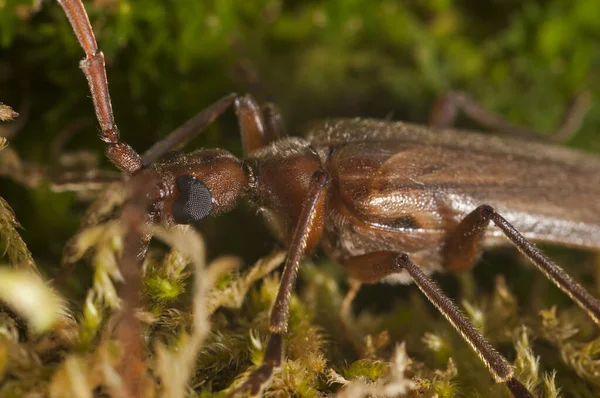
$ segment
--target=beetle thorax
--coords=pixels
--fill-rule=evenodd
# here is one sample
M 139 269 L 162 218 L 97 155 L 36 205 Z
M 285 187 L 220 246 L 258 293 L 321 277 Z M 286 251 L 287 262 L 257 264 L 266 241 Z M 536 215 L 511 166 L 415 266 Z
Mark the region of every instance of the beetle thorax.
M 321 160 L 306 140 L 298 138 L 287 138 L 252 153 L 248 158 L 246 163 L 251 172 L 252 177 L 249 186 L 249 195 L 251 200 L 260 206 L 270 226 L 274 229 L 279 238 L 286 240 L 291 234 L 292 229 L 298 219 L 303 203 L 307 200 L 311 178 L 316 171 L 322 168 Z

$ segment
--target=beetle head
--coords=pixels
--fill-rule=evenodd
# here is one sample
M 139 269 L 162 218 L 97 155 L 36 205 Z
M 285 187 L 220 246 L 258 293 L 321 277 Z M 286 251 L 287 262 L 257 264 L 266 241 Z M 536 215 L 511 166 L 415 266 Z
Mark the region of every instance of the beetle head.
M 249 178 L 241 161 L 228 152 L 220 149 L 202 149 L 197 151 L 175 157 L 153 167 L 166 187 L 164 196 L 161 201 L 162 212 L 164 220 L 181 224 L 193 224 L 210 215 L 217 215 L 227 211 L 234 207 L 248 184 Z

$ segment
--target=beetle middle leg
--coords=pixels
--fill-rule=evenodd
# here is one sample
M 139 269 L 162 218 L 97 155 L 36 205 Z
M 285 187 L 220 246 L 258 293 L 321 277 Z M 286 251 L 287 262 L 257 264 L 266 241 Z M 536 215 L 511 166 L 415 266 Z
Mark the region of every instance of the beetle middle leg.
M 442 96 L 435 102 L 430 116 L 429 125 L 438 128 L 448 128 L 453 125 L 459 109 L 474 121 L 483 126 L 496 131 L 524 137 L 538 137 L 548 138 L 552 141 L 559 143 L 567 141 L 580 127 L 592 101 L 589 92 L 581 92 L 576 95 L 564 111 L 560 124 L 549 136 L 509 122 L 499 115 L 486 109 L 467 94 L 459 91 L 453 91 Z
M 351 277 L 367 283 L 376 282 L 387 276 L 406 270 L 412 278 L 418 287 L 427 298 L 461 335 L 481 359 L 496 382 L 505 383 L 515 398 L 528 398 L 533 396 L 522 383 L 515 378 L 513 368 L 504 357 L 495 350 L 490 344 L 475 328 L 469 320 L 443 292 L 432 279 L 425 275 L 421 269 L 411 261 L 407 254 L 389 251 L 380 251 L 350 258 L 342 264 Z

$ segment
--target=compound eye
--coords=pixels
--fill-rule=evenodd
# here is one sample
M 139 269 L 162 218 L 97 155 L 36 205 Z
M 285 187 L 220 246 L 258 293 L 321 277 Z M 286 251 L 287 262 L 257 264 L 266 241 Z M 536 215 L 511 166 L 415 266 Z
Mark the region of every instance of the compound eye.
M 184 175 L 176 178 L 176 183 L 180 192 L 179 196 L 173 201 L 172 213 L 174 221 L 179 224 L 191 224 L 200 221 L 206 217 L 211 213 L 213 207 L 212 200 L 212 195 L 208 189 L 201 181 L 190 175 Z

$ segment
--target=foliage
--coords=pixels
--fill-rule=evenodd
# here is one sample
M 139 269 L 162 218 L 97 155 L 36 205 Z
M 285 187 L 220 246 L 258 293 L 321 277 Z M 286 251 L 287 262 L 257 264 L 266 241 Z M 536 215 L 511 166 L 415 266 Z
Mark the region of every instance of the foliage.
M 556 126 L 569 99 L 578 91 L 589 90 L 593 101 L 582 129 L 566 144 L 599 153 L 600 109 L 600 10 L 596 0 L 526 0 L 486 1 L 431 0 L 415 2 L 352 0 L 161 1 L 96 0 L 85 2 L 100 46 L 105 55 L 116 119 L 125 141 L 142 150 L 225 93 L 250 91 L 261 101 L 271 100 L 281 107 L 288 128 L 294 135 L 313 118 L 335 116 L 388 117 L 425 123 L 433 99 L 449 90 L 461 89 L 512 121 L 548 132 Z M 56 177 L 74 169 L 110 169 L 103 155 L 87 84 L 77 65 L 83 54 L 58 3 L 35 0 L 0 1 L 0 101 L 19 111 L 19 118 L 10 108 L 0 104 L 0 240 L 3 266 L 0 289 L 29 287 L 43 297 L 44 307 L 22 307 L 6 298 L 0 312 L 0 397 L 39 393 L 55 397 L 122 393 L 119 364 L 127 353 L 113 333 L 122 302 L 117 292 L 122 278 L 116 261 L 123 248 L 123 229 L 116 220 L 124 197 L 120 183 L 87 192 L 56 193 Z M 146 370 L 152 374 L 144 388 L 160 396 L 216 396 L 238 384 L 262 359 L 268 332 L 267 321 L 279 277 L 269 276 L 282 260 L 281 253 L 267 256 L 276 244 L 246 211 L 199 225 L 206 239 L 209 265 L 204 271 L 203 243 L 190 231 L 153 247 L 144 266 L 143 309 L 137 315 L 143 330 Z M 415 287 L 366 286 L 359 292 L 350 317 L 338 317 L 348 285 L 338 266 L 323 260 L 301 267 L 299 288 L 293 297 L 285 363 L 266 393 L 271 396 L 376 395 L 507 397 L 507 389 L 493 382 L 482 364 L 446 321 L 434 312 Z M 439 276 L 442 285 L 498 349 L 514 363 L 519 378 L 542 396 L 593 396 L 600 384 L 598 331 L 582 312 L 534 270 L 520 265 L 514 251 L 487 253 L 478 268 L 459 277 Z M 597 296 L 597 259 L 585 254 L 548 248 L 551 255 Z M 228 114 L 189 146 L 224 147 L 241 154 L 234 117 Z M 75 274 L 51 290 L 39 281 L 58 274 L 62 262 L 76 265 Z M 36 327 L 32 319 L 50 320 Z M 260 257 L 256 266 L 240 268 Z M 100 194 L 87 213 L 82 210 Z

